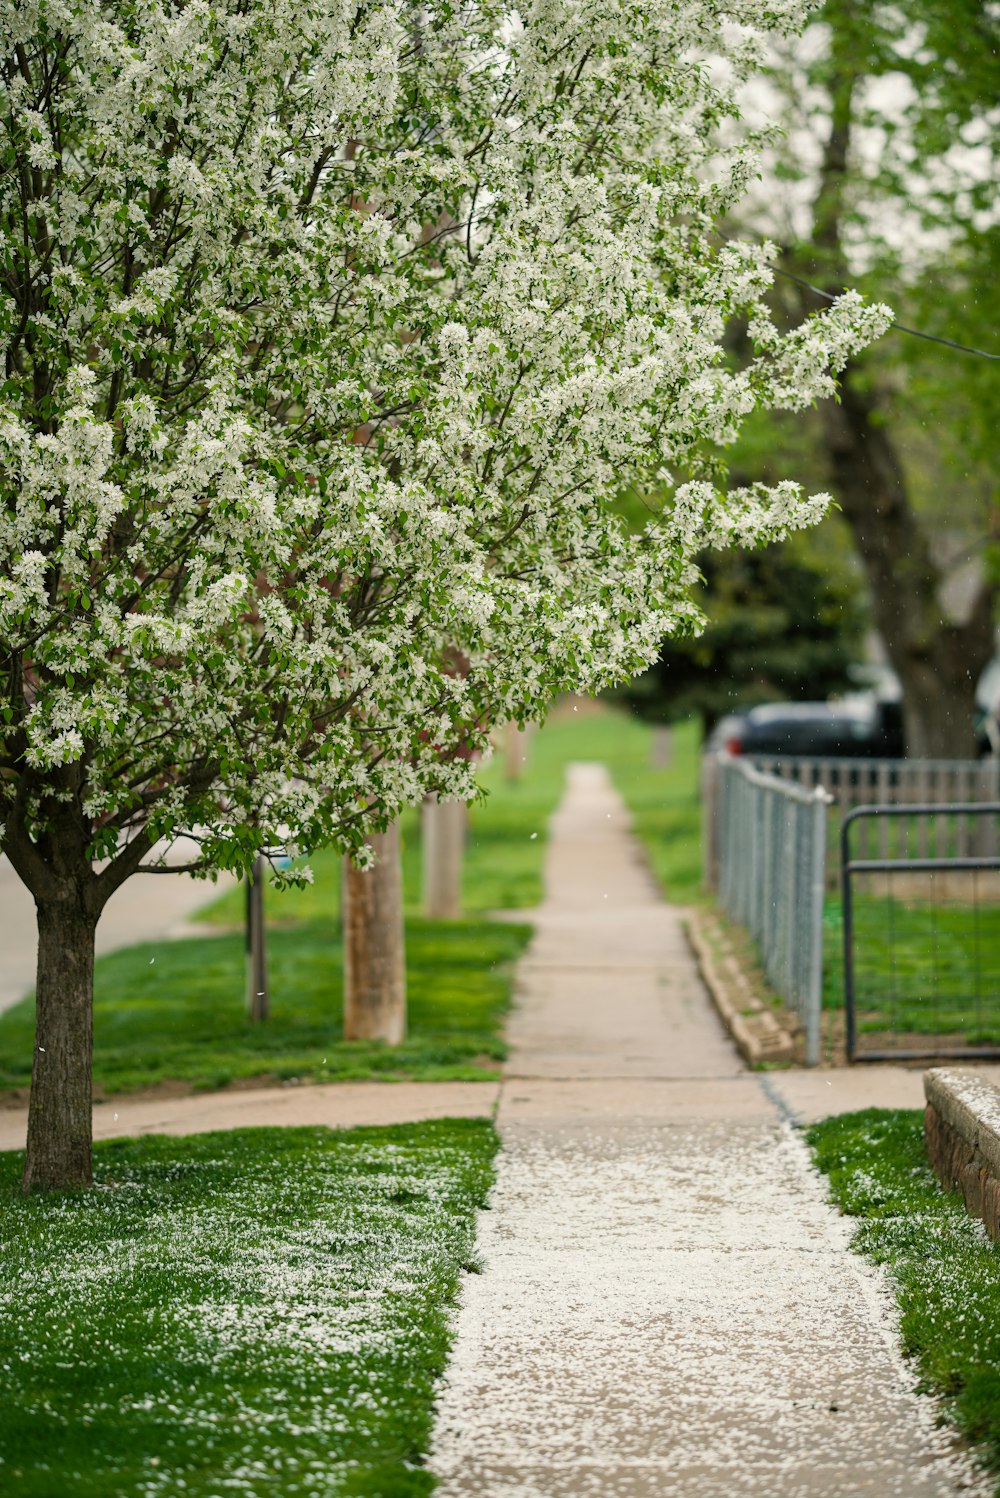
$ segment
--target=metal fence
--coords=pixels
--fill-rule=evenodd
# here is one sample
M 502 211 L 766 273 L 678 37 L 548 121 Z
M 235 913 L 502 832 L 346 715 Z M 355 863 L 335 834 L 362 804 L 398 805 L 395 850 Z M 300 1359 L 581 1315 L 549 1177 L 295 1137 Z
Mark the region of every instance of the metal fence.
M 844 990 L 847 1057 L 850 1061 L 1000 1056 L 1000 800 L 994 801 L 861 806 L 850 811 L 844 819 L 841 834 Z
M 823 913 L 828 794 L 821 787 L 805 788 L 757 769 L 750 761 L 720 755 L 714 768 L 714 816 L 719 898 L 728 915 L 748 930 L 757 941 L 768 982 L 799 1018 L 804 1030 L 806 1065 L 817 1065 L 820 1053 Z
M 827 839 L 826 888 L 833 893 L 840 887 L 839 828 L 850 811 L 864 805 L 985 803 L 1000 800 L 1000 758 L 965 760 L 834 758 L 777 755 L 756 757 L 752 762 L 762 771 L 807 788 L 819 787 L 828 794 L 834 824 Z M 716 806 L 719 767 L 725 755 L 705 755 L 702 768 L 702 788 L 704 808 L 704 875 L 707 888 L 715 890 L 718 882 L 718 840 Z M 888 826 L 884 819 L 860 831 L 873 845 L 864 849 L 866 856 L 887 856 Z M 983 857 L 1000 850 L 996 842 L 988 848 L 982 840 L 998 836 L 995 826 L 979 826 L 977 846 L 958 847 L 955 857 L 975 853 Z

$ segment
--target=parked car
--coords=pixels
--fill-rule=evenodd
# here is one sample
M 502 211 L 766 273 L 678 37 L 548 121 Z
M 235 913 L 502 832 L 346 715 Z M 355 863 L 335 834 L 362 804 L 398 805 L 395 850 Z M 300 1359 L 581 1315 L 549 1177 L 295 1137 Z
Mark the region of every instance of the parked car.
M 1000 755 L 1000 657 L 995 657 L 983 674 L 977 686 L 976 697 L 977 702 L 976 733 L 977 753 L 981 756 Z
M 976 752 L 978 757 L 993 756 L 1000 756 L 1000 707 L 992 709 L 980 706 L 977 710 L 976 721 Z
M 726 750 L 730 753 L 757 756 L 780 754 L 821 757 L 896 758 L 903 754 L 902 717 L 899 703 L 867 696 L 836 703 L 783 703 L 758 706 L 742 714 L 728 715 L 717 723 L 705 746 L 707 752 Z

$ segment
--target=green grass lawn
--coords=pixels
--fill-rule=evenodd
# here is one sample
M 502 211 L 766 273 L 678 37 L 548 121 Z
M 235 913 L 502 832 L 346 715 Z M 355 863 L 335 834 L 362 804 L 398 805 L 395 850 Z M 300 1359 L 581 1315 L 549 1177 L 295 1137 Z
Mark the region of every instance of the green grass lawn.
M 429 922 L 419 917 L 420 851 L 417 813 L 409 812 L 404 825 L 404 873 L 408 913 L 406 938 L 409 1034 L 402 1047 L 342 1041 L 342 951 L 339 926 L 340 860 L 327 851 L 311 859 L 315 883 L 301 889 L 266 891 L 271 1017 L 263 1026 L 248 1023 L 244 1010 L 243 892 L 234 888 L 202 912 L 206 936 L 137 946 L 98 959 L 95 980 L 95 1085 L 104 1096 L 171 1081 L 206 1089 L 253 1077 L 318 1081 L 365 1078 L 443 1080 L 489 1078 L 505 1054 L 501 1029 L 511 998 L 513 968 L 530 935 L 530 926 L 486 920 L 489 909 L 528 909 L 540 901 L 547 823 L 562 794 L 570 760 L 605 760 L 629 807 L 652 866 L 672 898 L 683 901 L 695 897 L 700 866 L 696 739 L 692 724 L 675 731 L 673 764 L 666 770 L 650 768 L 650 731 L 622 713 L 584 707 L 576 713 L 568 705 L 530 739 L 523 777 L 507 782 L 499 756 L 482 770 L 487 797 L 471 809 L 464 886 L 465 917 L 455 922 Z M 33 1040 L 33 1004 L 29 998 L 0 1017 L 0 1088 L 24 1088 L 29 1083 Z
M 973 906 L 860 895 L 854 898 L 854 981 L 859 1033 L 895 1032 L 901 1035 L 953 1035 L 957 1044 L 1000 1044 L 1000 913 L 994 905 Z M 824 1007 L 841 1008 L 844 1001 L 843 927 L 841 901 L 828 899 L 824 915 Z
M 136 946 L 101 958 L 96 982 L 94 1081 L 104 1093 L 126 1092 L 172 1079 L 201 1088 L 220 1087 L 237 1079 L 261 1076 L 327 1081 L 370 1077 L 439 1080 L 489 1078 L 505 1052 L 499 1033 L 510 998 L 512 969 L 530 934 L 530 927 L 477 920 L 434 923 L 412 919 L 407 932 L 409 1036 L 400 1047 L 342 1040 L 342 951 L 338 926 L 330 920 L 283 926 L 270 932 L 271 1017 L 265 1025 L 250 1025 L 244 1011 L 244 957 L 241 936 L 232 934 Z M 0 1087 L 27 1086 L 31 1076 L 33 1005 L 26 1001 L 0 1017 Z
M 228 1494 L 259 1498 L 413 1498 L 431 1492 L 433 1479 L 423 1466 L 432 1428 L 434 1386 L 445 1365 L 459 1271 L 474 1260 L 475 1213 L 491 1184 L 495 1134 L 485 1120 L 447 1120 L 402 1127 L 336 1132 L 319 1128 L 249 1129 L 177 1139 L 118 1140 L 96 1147 L 94 1191 L 26 1199 L 19 1190 L 20 1154 L 0 1155 L 0 1240 L 5 1270 L 0 1315 L 0 1491 L 12 1498 L 219 1498 Z
M 959 1196 L 941 1190 L 928 1164 L 922 1131 L 922 1116 L 918 1111 L 872 1109 L 827 1120 L 807 1131 L 818 1167 L 828 1175 L 832 1197 L 844 1213 L 858 1221 L 852 1246 L 865 1257 L 888 1270 L 899 1303 L 904 1350 L 915 1360 L 923 1389 L 946 1397 L 946 1408 L 962 1432 L 981 1444 L 982 1458 L 991 1471 L 1000 1473 L 1000 1249 L 986 1238 L 980 1223 L 968 1215 Z

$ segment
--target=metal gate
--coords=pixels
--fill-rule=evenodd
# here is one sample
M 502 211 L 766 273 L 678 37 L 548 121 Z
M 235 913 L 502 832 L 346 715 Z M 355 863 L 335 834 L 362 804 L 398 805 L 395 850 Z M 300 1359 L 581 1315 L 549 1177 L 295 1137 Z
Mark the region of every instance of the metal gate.
M 841 839 L 844 989 L 847 1060 L 894 1061 L 940 1058 L 1000 1058 L 1000 802 L 955 802 L 946 804 L 872 805 L 856 808 L 843 819 Z

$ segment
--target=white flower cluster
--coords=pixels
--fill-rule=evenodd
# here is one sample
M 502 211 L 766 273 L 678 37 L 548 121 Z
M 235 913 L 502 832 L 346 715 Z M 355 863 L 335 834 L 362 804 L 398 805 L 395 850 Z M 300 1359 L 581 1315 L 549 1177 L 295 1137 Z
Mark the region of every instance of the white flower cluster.
M 529 0 L 520 6 L 325 0 L 3 0 L 0 336 L 8 370 L 0 398 L 0 815 L 11 850 L 73 813 L 93 853 L 199 826 L 209 865 L 240 865 L 281 830 L 304 850 L 330 840 L 350 847 L 425 790 L 470 795 L 469 753 L 496 719 L 539 715 L 557 690 L 593 690 L 650 662 L 664 634 L 693 628 L 692 555 L 705 544 L 754 544 L 814 519 L 823 506 L 788 485 L 727 495 L 718 489 L 719 451 L 757 407 L 798 407 L 832 390 L 831 373 L 885 326 L 889 313 L 848 296 L 789 334 L 768 319 L 769 248 L 720 244 L 712 226 L 749 181 L 752 143 L 738 138 L 733 92 L 753 61 L 760 32 L 797 24 L 799 5 L 762 0 Z M 748 321 L 757 354 L 743 369 L 728 364 L 721 335 L 734 317 Z M 624 488 L 648 497 L 658 515 L 638 537 L 615 514 Z

